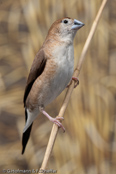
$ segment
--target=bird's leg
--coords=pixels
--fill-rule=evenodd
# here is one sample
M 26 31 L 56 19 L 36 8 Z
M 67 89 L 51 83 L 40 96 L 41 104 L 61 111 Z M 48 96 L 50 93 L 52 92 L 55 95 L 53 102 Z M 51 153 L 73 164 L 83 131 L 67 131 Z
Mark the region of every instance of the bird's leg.
M 39 109 L 42 114 L 43 112 L 43 116 L 44 115 L 51 121 L 57 125 L 59 126 L 57 127 L 61 127 L 65 133 L 65 129 L 62 124 L 59 120 L 63 120 L 65 118 L 61 117 L 58 117 L 54 118 L 49 115 L 43 108 L 41 108 Z
M 78 87 L 76 86 L 79 85 L 79 79 L 76 77 L 72 77 L 72 80 L 76 81 L 75 82 L 74 88 Z M 72 81 L 66 86 L 69 87 L 71 85 Z

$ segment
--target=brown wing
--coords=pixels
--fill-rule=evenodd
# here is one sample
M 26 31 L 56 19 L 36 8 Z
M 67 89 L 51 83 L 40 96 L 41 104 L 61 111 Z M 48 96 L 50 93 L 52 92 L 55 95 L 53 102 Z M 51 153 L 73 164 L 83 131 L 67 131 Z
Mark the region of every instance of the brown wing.
M 24 105 L 25 107 L 25 102 L 30 91 L 34 82 L 37 78 L 37 77 L 41 75 L 45 67 L 47 59 L 46 60 L 45 54 L 42 48 L 37 54 L 33 62 L 30 72 L 28 77 L 26 86 L 24 96 L 24 101 L 23 99 Z

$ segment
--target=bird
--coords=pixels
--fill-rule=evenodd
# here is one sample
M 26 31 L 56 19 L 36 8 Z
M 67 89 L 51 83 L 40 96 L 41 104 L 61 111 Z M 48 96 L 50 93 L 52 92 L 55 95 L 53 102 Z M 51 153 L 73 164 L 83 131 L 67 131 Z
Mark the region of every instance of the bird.
M 69 17 L 65 17 L 55 21 L 51 26 L 41 48 L 40 49 L 37 53 L 33 61 L 27 81 L 25 89 L 23 103 L 24 101 L 25 115 L 25 126 L 23 130 L 22 143 L 22 154 L 24 154 L 25 149 L 30 136 L 31 131 L 33 123 L 37 116 L 41 113 L 44 115 L 51 121 L 60 127 L 65 131 L 65 129 L 60 121 L 61 120 L 63 120 L 63 117 L 58 117 L 54 118 L 49 115 L 45 110 L 45 107 L 49 104 L 67 87 L 69 83 L 73 80 L 78 82 L 78 79 L 75 77 L 71 77 L 73 76 L 74 68 L 74 52 L 73 41 L 77 31 L 82 27 L 84 26 L 84 23 L 76 19 L 74 19 Z

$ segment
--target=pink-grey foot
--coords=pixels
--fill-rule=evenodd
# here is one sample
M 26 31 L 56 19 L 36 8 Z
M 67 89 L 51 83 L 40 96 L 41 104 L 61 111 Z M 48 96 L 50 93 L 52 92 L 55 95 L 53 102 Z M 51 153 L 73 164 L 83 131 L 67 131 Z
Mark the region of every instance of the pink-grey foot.
M 74 88 L 78 87 L 76 86 L 79 85 L 79 79 L 76 77 L 72 77 L 72 80 L 76 81 L 75 82 Z M 67 85 L 67 88 L 71 85 L 72 81 Z
M 43 111 L 45 110 L 41 108 L 40 110 L 48 119 L 54 123 L 59 127 L 63 129 L 64 133 L 65 131 L 65 129 L 60 121 L 57 120 L 63 120 L 64 118 L 63 117 L 59 117 L 53 118 L 45 111 Z
M 72 77 L 72 81 L 73 79 L 75 83 L 74 88 L 78 87 L 76 86 L 79 85 L 79 79 L 76 77 Z

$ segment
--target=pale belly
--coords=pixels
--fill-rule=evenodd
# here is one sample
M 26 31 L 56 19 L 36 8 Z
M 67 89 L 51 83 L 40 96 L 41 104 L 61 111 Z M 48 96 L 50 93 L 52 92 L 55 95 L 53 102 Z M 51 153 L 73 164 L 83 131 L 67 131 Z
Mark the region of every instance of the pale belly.
M 57 72 L 54 79 L 52 80 L 50 84 L 50 88 L 48 89 L 47 90 L 47 97 L 45 102 L 44 100 L 44 106 L 45 106 L 50 103 L 66 88 L 70 81 L 71 81 L 74 69 L 74 63 L 73 48 L 71 49 L 73 50 L 69 50 L 69 54 L 68 52 L 66 56 L 65 54 L 63 58 L 62 56 L 62 59 L 58 61 L 58 67 Z
M 71 80 L 73 72 L 73 70 L 69 72 L 68 71 L 66 72 L 60 72 L 52 82 L 49 89 L 47 90 L 47 94 L 46 99 L 44 103 L 44 106 L 48 105 L 50 103 L 59 95 L 60 95 L 60 94 L 67 86 Z

